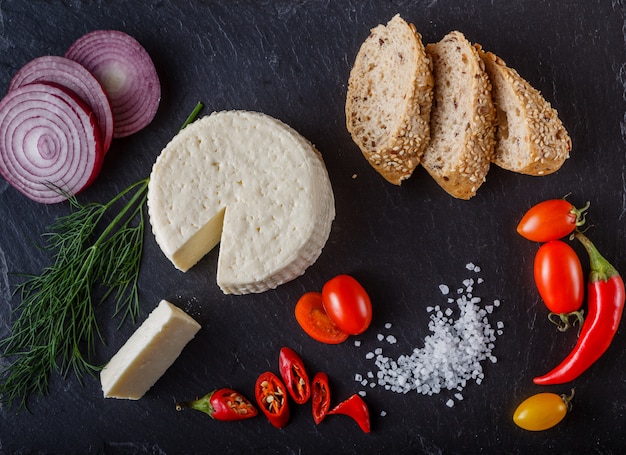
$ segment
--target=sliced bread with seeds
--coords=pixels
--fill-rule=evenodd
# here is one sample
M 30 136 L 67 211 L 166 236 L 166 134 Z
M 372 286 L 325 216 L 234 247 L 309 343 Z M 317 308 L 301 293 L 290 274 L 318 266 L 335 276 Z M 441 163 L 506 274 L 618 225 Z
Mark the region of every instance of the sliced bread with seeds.
M 512 68 L 508 67 L 503 60 L 491 52 L 485 52 L 480 45 L 475 44 L 480 56 L 483 61 L 492 84 L 492 94 L 497 114 L 496 144 L 493 162 L 501 168 L 528 175 L 546 175 L 557 171 L 569 156 L 573 144 L 556 111 L 545 98 Z
M 372 29 L 371 33 L 361 46 L 349 77 L 345 109 L 347 129 L 365 157 L 374 169 L 390 182 L 397 185 L 410 176 L 418 164 L 429 139 L 429 123 L 433 92 L 433 80 L 430 61 L 425 52 L 420 35 L 412 24 L 406 22 L 397 14 L 385 25 L 380 25 Z
M 431 115 L 430 142 L 424 152 L 421 162 L 423 166 L 444 190 L 456 198 L 467 199 L 472 197 L 485 180 L 494 150 L 495 110 L 491 96 L 491 85 L 477 51 L 460 31 L 452 31 L 437 43 L 427 44 L 426 51 L 432 60 L 434 80 L 434 97 Z

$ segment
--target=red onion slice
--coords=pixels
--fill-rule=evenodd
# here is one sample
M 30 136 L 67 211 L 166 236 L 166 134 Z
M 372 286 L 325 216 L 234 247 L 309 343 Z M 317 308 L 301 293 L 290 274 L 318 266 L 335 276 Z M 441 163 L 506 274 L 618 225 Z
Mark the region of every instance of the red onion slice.
M 97 30 L 84 35 L 72 44 L 64 56 L 78 62 L 90 71 L 100 82 L 108 95 L 113 111 L 115 125 L 114 138 L 126 137 L 140 130 L 149 124 L 156 114 L 161 96 L 160 82 L 152 60 L 147 52 L 136 39 L 123 32 L 114 30 Z
M 26 84 L 37 82 L 50 82 L 58 84 L 70 90 L 80 97 L 93 112 L 99 125 L 103 144 L 104 153 L 109 149 L 113 136 L 114 127 L 112 110 L 106 93 L 96 78 L 82 65 L 72 60 L 58 56 L 42 56 L 29 62 L 17 72 L 10 83 L 9 90 L 15 89 Z
M 0 172 L 8 182 L 28 197 L 40 203 L 55 203 L 67 199 L 59 190 L 73 196 L 92 183 L 101 169 L 103 158 L 102 143 L 98 126 L 93 114 L 77 95 L 60 86 L 46 83 L 33 83 L 11 90 L 0 102 Z

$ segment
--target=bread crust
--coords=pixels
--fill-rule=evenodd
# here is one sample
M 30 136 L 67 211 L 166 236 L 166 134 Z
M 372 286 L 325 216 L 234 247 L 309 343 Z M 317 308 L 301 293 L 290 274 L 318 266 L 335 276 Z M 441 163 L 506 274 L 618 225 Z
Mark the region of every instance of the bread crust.
M 493 87 L 492 94 L 497 113 L 496 145 L 493 162 L 500 167 L 518 173 L 537 176 L 550 174 L 557 171 L 569 156 L 572 146 L 571 140 L 556 111 L 544 97 L 512 68 L 508 67 L 503 60 L 491 52 L 485 52 L 480 45 L 475 45 L 485 66 Z
M 431 113 L 431 140 L 422 157 L 422 165 L 444 190 L 456 198 L 469 199 L 474 196 L 486 178 L 494 151 L 495 141 L 495 109 L 491 96 L 491 84 L 477 51 L 460 31 L 452 31 L 437 43 L 431 43 L 426 46 L 426 52 L 431 57 L 435 82 L 433 107 Z
M 397 185 L 409 177 L 419 163 L 430 136 L 430 114 L 433 96 L 433 78 L 430 60 L 427 55 L 420 35 L 412 24 L 406 22 L 397 14 L 385 25 L 379 25 L 371 30 L 369 37 L 361 45 L 349 77 L 345 109 L 347 129 L 370 165 L 388 181 Z

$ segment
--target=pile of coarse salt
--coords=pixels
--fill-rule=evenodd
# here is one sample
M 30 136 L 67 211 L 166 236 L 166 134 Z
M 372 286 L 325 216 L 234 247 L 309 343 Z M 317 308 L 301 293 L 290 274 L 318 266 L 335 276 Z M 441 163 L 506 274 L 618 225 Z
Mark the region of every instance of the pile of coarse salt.
M 420 394 L 429 395 L 437 394 L 444 390 L 455 391 L 454 398 L 459 401 L 463 399 L 461 392 L 472 379 L 478 386 L 484 378 L 481 362 L 488 360 L 494 363 L 498 361 L 492 353 L 497 335 L 501 335 L 504 324 L 499 320 L 493 330 L 488 317 L 501 302 L 495 299 L 491 305 L 480 306 L 482 299 L 474 294 L 474 287 L 483 282 L 481 277 L 465 279 L 455 298 L 446 284 L 439 285 L 439 290 L 447 300 L 446 304 L 426 307 L 430 317 L 428 328 L 433 333 L 425 337 L 423 348 L 415 348 L 410 355 L 402 355 L 395 359 L 383 355 L 383 348 L 379 347 L 365 355 L 367 359 L 373 359 L 378 369 L 376 373 L 369 371 L 366 375 L 356 374 L 354 379 L 364 387 L 382 386 L 387 390 L 397 393 L 407 393 L 413 390 Z M 397 340 L 393 335 L 378 334 L 377 341 L 395 344 Z M 466 269 L 476 274 L 480 273 L 480 268 L 472 263 L 467 263 Z M 454 406 L 455 400 L 451 397 L 445 404 L 450 407 Z M 386 323 L 385 328 L 390 329 L 393 325 Z M 362 343 L 358 341 L 354 344 L 359 347 Z M 361 396 L 365 395 L 366 391 L 360 391 Z

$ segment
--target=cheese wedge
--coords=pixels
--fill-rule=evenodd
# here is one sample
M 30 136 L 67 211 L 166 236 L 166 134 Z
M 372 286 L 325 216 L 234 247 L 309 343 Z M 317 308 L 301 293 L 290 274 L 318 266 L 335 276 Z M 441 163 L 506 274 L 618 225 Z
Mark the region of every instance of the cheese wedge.
M 148 210 L 155 239 L 167 258 L 180 270 L 187 271 L 220 242 L 216 281 L 225 294 L 242 294 L 266 291 L 302 275 L 307 268 L 317 260 L 328 238 L 335 213 L 333 192 L 322 157 L 312 144 L 286 124 L 264 114 L 245 111 L 221 111 L 197 120 L 179 133 L 163 150 L 153 166 L 148 189 Z
M 188 342 L 193 338 L 200 328 L 199 324 L 182 310 L 163 299 L 157 307 L 112 358 L 102 370 L 100 375 L 103 393 L 105 398 L 113 398 L 137 400 L 143 396 L 176 360 Z

